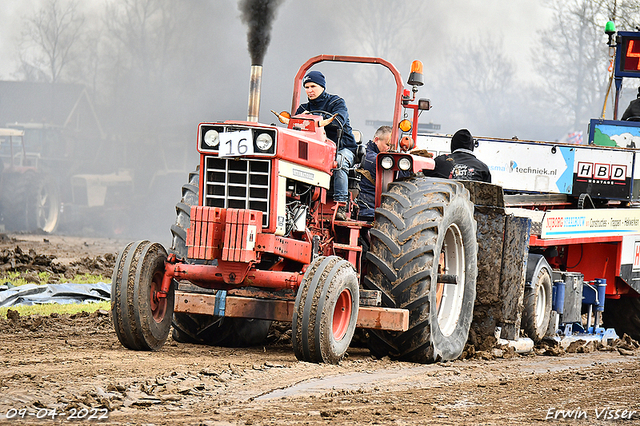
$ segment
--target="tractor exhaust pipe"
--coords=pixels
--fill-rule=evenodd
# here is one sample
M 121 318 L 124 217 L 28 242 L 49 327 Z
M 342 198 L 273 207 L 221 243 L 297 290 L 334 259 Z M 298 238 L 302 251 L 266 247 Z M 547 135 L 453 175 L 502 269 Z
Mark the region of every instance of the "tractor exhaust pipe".
M 251 68 L 250 83 L 248 103 L 248 110 L 247 121 L 252 122 L 258 122 L 259 111 L 260 105 L 261 85 L 262 75 L 262 65 L 252 65 Z

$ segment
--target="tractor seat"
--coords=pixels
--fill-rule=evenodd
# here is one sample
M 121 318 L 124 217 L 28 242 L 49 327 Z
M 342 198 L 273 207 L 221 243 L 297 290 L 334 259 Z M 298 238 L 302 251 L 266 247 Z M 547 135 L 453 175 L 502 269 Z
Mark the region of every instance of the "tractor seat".
M 357 146 L 355 154 L 354 163 L 353 169 L 358 168 L 364 157 L 366 152 L 366 148 L 363 144 L 362 139 L 362 133 L 358 130 L 353 130 L 352 132 L 354 136 Z
M 361 164 L 364 158 L 365 158 L 366 148 L 362 143 L 362 133 L 357 130 L 353 130 L 353 134 L 356 141 L 357 145 L 354 158 L 354 164 L 350 167 L 348 171 L 349 189 L 352 193 L 354 199 L 356 198 L 359 192 L 359 183 L 361 179 L 361 174 L 356 170 L 361 168 Z

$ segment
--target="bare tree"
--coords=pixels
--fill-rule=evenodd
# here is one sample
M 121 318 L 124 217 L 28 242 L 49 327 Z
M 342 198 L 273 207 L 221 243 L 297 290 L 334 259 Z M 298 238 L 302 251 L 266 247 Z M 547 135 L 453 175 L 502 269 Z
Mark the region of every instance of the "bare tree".
M 540 33 L 539 47 L 535 54 L 538 72 L 544 78 L 549 108 L 555 108 L 566 117 L 567 127 L 571 126 L 572 130 L 584 129 L 590 118 L 597 117 L 601 110 L 607 83 L 609 54 L 604 33 L 604 25 L 607 20 L 615 20 L 619 30 L 630 29 L 640 21 L 640 6 L 637 1 L 595 0 L 548 0 L 547 5 L 554 11 L 554 26 Z
M 449 61 L 440 76 L 440 81 L 444 82 L 439 97 L 447 100 L 447 104 L 442 106 L 448 110 L 449 122 L 456 123 L 456 127 L 473 127 L 475 134 L 505 136 L 506 131 L 513 132 L 509 127 L 512 121 L 515 100 L 523 94 L 516 95 L 516 67 L 504 52 L 503 40 L 497 37 L 479 36 L 467 40 L 449 45 L 449 50 L 457 53 L 450 56 Z
M 82 33 L 84 22 L 84 16 L 78 13 L 78 0 L 71 0 L 67 2 L 59 0 L 47 0 L 43 7 L 35 12 L 32 16 L 25 18 L 24 27 L 20 43 L 20 71 L 25 79 L 30 80 L 56 82 L 60 81 L 69 65 L 77 59 L 74 49 Z
M 168 75 L 182 56 L 180 50 L 189 44 L 182 39 L 184 29 L 188 27 L 188 21 L 185 15 L 189 13 L 190 7 L 182 3 L 169 0 L 124 0 L 107 3 L 104 21 L 106 31 L 104 64 L 108 90 L 112 97 L 110 104 L 127 107 L 122 112 L 123 124 L 128 118 L 145 116 L 156 120 L 165 107 L 165 101 L 168 91 L 175 89 L 169 84 Z M 141 115 L 144 110 L 147 114 Z
M 430 44 L 422 42 L 425 32 L 425 16 L 428 16 L 429 4 L 421 0 L 409 0 L 398 2 L 391 2 L 384 0 L 360 0 L 355 2 L 334 1 L 320 6 L 323 10 L 330 7 L 333 11 L 334 23 L 339 32 L 342 48 L 352 55 L 378 57 L 388 60 L 396 66 L 404 77 L 408 76 L 412 59 L 425 59 L 421 56 Z M 393 111 L 392 99 L 395 93 L 394 79 L 388 71 L 379 66 L 353 67 L 353 72 L 345 74 L 337 89 L 352 93 L 351 98 L 346 100 L 351 104 L 357 104 L 359 108 L 349 108 L 357 120 L 357 115 L 363 113 L 367 115 L 359 118 L 361 122 L 367 119 L 380 119 L 391 120 Z
M 608 19 L 616 22 L 617 29 L 621 31 L 636 31 L 639 26 L 640 28 L 640 3 L 636 0 L 611 0 L 609 1 L 605 1 L 605 5 L 607 12 Z

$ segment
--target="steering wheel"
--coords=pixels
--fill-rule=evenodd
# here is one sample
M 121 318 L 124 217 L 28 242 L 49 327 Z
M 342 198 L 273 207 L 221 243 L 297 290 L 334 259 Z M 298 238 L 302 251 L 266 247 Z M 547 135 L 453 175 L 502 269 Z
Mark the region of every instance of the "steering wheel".
M 322 115 L 324 119 L 328 118 L 335 115 L 324 110 L 313 110 L 309 112 L 311 114 L 318 113 Z M 344 127 L 344 122 L 343 124 L 339 115 L 337 115 L 333 121 L 328 126 L 338 126 L 335 124 L 336 120 L 339 125 L 339 126 L 342 130 Z
M 630 116 L 632 117 L 628 117 L 625 121 L 627 121 L 640 122 L 640 116 Z
M 341 120 L 339 115 L 336 115 L 335 119 L 330 123 L 326 126 L 331 126 L 338 127 L 337 132 L 337 141 L 335 142 L 337 147 L 336 156 L 342 145 L 342 134 L 344 130 L 344 124 Z M 308 113 L 312 114 L 317 113 L 321 114 L 325 119 L 334 115 L 324 110 L 313 110 Z M 337 121 L 338 125 L 334 124 Z

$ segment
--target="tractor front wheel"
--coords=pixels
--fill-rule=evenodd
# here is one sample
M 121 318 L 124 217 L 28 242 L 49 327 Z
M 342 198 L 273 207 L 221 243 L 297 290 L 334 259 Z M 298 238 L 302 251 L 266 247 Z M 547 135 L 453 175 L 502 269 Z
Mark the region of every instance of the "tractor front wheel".
M 347 261 L 336 256 L 318 257 L 309 267 L 303 278 L 297 294 L 292 324 L 292 337 L 294 353 L 299 360 L 310 362 L 336 364 L 342 359 L 348 348 L 355 332 L 359 303 L 359 292 L 357 275 L 352 265 Z
M 161 288 L 165 269 L 166 251 L 161 244 L 144 241 L 127 244 L 118 257 L 116 263 L 112 280 L 111 309 L 114 327 L 119 341 L 126 347 L 133 350 L 157 350 L 162 347 L 168 336 L 170 329 L 174 306 L 174 284 L 173 280 L 167 294 L 161 294 Z

